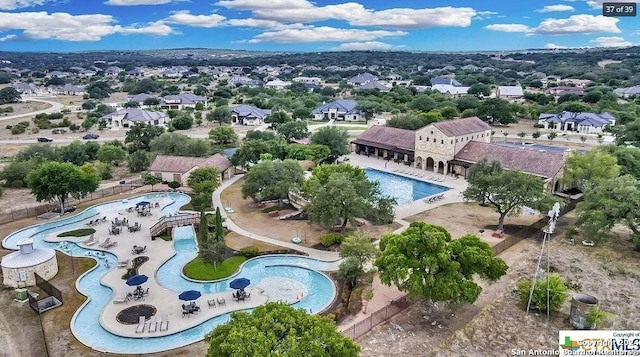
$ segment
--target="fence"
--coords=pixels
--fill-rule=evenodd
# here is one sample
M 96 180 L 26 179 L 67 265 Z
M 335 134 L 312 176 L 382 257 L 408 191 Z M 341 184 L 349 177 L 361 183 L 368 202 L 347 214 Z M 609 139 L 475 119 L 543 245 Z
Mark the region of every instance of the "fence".
M 36 217 L 45 213 L 59 211 L 60 206 L 54 202 L 22 209 L 12 210 L 6 211 L 0 214 L 0 224 L 3 224 L 30 217 Z M 89 194 L 85 197 L 79 200 L 71 198 L 66 204 L 68 206 L 90 201 L 123 193 L 138 188 L 142 186 L 142 179 L 136 179 L 124 184 L 117 186 L 103 188 Z
M 357 339 L 375 327 L 388 320 L 411 305 L 411 303 L 408 299 L 407 295 L 397 298 L 390 302 L 390 304 L 372 313 L 365 319 L 356 323 L 350 327 L 345 329 L 341 332 L 343 335 L 352 339 Z
M 36 273 L 34 273 L 36 282 L 36 286 L 49 295 L 41 298 L 37 299 L 31 294 L 28 294 L 29 305 L 34 312 L 40 313 L 48 310 L 55 307 L 62 305 L 63 301 L 62 297 L 62 293 L 55 287 Z

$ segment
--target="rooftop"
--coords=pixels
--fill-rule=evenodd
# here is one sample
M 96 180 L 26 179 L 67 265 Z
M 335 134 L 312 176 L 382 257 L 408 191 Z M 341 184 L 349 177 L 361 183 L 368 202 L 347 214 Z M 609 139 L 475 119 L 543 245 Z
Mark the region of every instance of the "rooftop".
M 415 132 L 411 130 L 401 129 L 378 125 L 374 125 L 358 136 L 356 140 L 352 141 L 352 143 L 367 145 L 376 145 L 377 147 L 381 147 L 389 149 L 393 149 L 398 148 L 411 151 L 415 150 Z
M 437 122 L 430 125 L 435 127 L 449 137 L 453 137 L 471 134 L 489 130 L 492 128 L 486 123 L 477 117 L 469 117 L 465 118 L 445 121 Z
M 148 170 L 154 172 L 185 173 L 197 167 L 203 168 L 204 167 L 214 167 L 222 172 L 232 166 L 231 162 L 224 156 L 220 154 L 216 154 L 207 158 L 161 155 L 158 155 L 155 159 Z

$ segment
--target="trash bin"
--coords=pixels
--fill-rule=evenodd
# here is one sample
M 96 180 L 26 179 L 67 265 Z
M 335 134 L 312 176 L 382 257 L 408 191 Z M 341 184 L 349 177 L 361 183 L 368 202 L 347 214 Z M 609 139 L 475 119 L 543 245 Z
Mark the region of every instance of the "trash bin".
M 15 299 L 19 301 L 24 301 L 28 299 L 27 294 L 27 290 L 23 288 L 17 288 L 19 289 L 15 289 Z

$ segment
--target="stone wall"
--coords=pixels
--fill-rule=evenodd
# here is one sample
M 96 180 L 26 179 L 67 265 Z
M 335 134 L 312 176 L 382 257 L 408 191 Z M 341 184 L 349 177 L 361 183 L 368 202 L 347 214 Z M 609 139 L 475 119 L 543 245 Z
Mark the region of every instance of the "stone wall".
M 4 278 L 3 283 L 4 285 L 15 288 L 29 286 L 34 286 L 36 285 L 34 272 L 36 273 L 46 280 L 53 278 L 58 273 L 58 268 L 56 256 L 54 255 L 51 259 L 38 265 L 24 268 L 7 268 L 3 267 L 2 270 Z M 16 276 L 22 271 L 26 272 L 26 282 L 17 282 Z

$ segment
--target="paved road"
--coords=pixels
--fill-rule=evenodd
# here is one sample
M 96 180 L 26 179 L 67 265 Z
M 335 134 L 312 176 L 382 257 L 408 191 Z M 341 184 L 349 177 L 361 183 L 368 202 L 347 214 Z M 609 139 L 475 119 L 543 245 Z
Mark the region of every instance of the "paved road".
M 81 134 L 70 136 L 66 136 L 46 135 L 54 139 L 53 143 L 58 143 L 67 144 L 72 142 L 76 140 L 83 140 L 82 137 L 85 133 L 79 133 Z M 0 140 L 0 145 L 13 144 L 29 144 L 38 143 L 35 137 L 31 139 L 14 139 Z M 122 135 L 114 136 L 102 136 L 97 139 L 87 140 L 90 141 L 107 142 L 117 140 L 124 142 L 125 138 L 125 135 L 123 131 Z M 191 134 L 187 133 L 187 135 L 192 138 L 208 138 L 208 134 Z
M 29 102 L 29 101 L 36 102 L 45 103 L 51 105 L 51 107 L 41 110 L 19 114 L 0 117 L 0 121 L 10 120 L 13 119 L 45 113 L 60 112 L 64 107 L 64 105 L 58 102 L 52 101 L 39 97 L 29 97 L 22 100 Z

